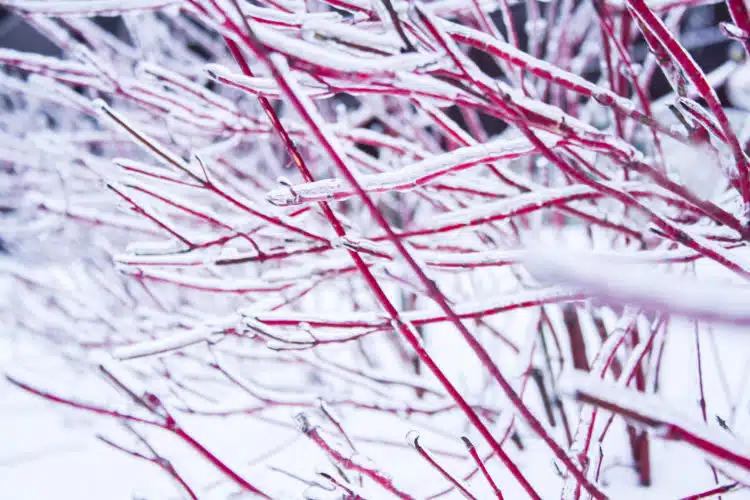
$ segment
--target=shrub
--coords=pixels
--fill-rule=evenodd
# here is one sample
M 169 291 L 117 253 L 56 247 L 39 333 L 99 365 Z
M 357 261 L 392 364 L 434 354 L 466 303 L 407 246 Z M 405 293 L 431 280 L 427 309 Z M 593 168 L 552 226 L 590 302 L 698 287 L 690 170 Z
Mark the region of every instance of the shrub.
M 750 197 L 745 50 L 749 50 L 750 21 L 744 0 L 726 1 L 733 21 L 721 24 L 737 50 L 707 74 L 680 41 L 681 20 L 690 9 L 714 2 L 629 0 L 527 2 L 348 0 L 104 0 L 54 1 L 8 0 L 3 2 L 62 50 L 60 57 L 1 49 L 3 101 L 4 237 L 9 254 L 0 263 L 8 293 L 0 314 L 8 328 L 50 343 L 72 371 L 8 370 L 8 382 L 50 401 L 97 416 L 94 431 L 104 443 L 163 469 L 189 498 L 226 498 L 238 493 L 274 498 L 508 498 L 705 497 L 739 490 L 749 483 L 750 451 L 741 438 L 747 410 L 746 341 L 736 329 L 749 324 L 746 246 Z M 653 82 L 663 74 L 671 90 L 656 97 Z M 103 30 L 101 16 L 114 17 L 121 29 Z M 635 59 L 644 44 L 649 55 Z

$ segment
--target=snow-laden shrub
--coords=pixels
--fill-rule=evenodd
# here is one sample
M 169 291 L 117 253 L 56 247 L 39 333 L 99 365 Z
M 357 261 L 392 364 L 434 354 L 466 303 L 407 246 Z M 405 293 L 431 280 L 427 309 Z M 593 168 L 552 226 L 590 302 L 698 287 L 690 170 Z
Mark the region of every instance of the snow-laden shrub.
M 60 58 L 1 49 L 2 238 L 9 253 L 0 260 L 3 290 L 0 320 L 8 336 L 51 352 L 47 363 L 9 365 L 7 378 L 14 386 L 93 417 L 88 423 L 104 443 L 164 469 L 186 497 L 348 498 L 698 498 L 739 490 L 750 483 L 750 448 L 743 442 L 748 417 L 745 327 L 750 324 L 747 245 L 750 198 L 748 67 L 742 62 L 750 28 L 746 2 L 727 0 L 734 23 L 721 24 L 738 49 L 712 72 L 704 72 L 680 42 L 681 21 L 688 9 L 715 1 L 611 0 L 573 1 L 399 0 L 7 0 L 2 2 L 61 49 Z M 664 74 L 673 92 L 656 99 L 651 82 Z M 100 16 L 114 16 L 120 31 L 101 28 Z M 646 59 L 634 60 L 638 45 L 648 46 Z M 734 110 L 714 91 L 723 85 Z

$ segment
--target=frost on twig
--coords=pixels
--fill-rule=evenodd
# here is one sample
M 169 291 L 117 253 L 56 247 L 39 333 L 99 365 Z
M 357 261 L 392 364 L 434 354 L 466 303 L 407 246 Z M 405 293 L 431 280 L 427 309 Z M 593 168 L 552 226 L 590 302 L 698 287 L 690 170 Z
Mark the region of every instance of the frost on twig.
M 585 375 L 569 375 L 567 391 L 579 400 L 613 412 L 624 417 L 630 421 L 653 430 L 654 434 L 663 439 L 679 441 L 696 448 L 707 456 L 710 461 L 725 474 L 743 484 L 749 484 L 750 458 L 747 445 L 723 431 L 709 428 L 704 423 L 685 417 L 655 396 L 647 395 L 599 381 Z

